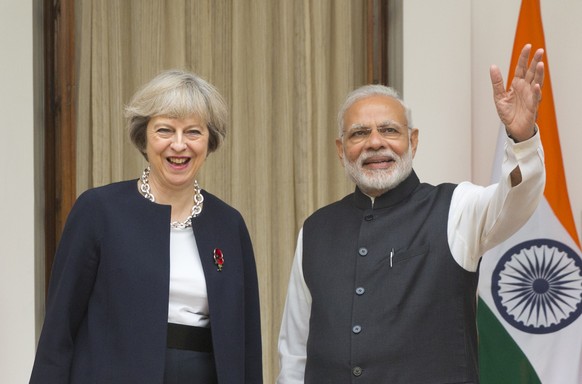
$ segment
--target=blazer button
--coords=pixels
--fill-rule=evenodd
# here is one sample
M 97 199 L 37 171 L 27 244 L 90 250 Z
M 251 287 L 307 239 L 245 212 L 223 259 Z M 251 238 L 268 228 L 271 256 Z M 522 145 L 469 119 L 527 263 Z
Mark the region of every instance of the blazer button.
M 357 295 L 363 295 L 365 292 L 365 288 L 361 287 L 357 287 L 355 291 Z
M 357 325 L 353 326 L 352 330 L 354 334 L 358 334 L 362 331 L 362 327 L 360 325 Z
M 364 218 L 365 221 L 372 221 L 374 218 L 374 216 L 370 214 L 371 215 L 366 215 Z
M 358 253 L 359 251 L 359 255 L 364 256 L 365 256 L 369 253 L 368 252 L 367 248 L 363 247 L 361 247 L 360 249 L 359 247 Z
M 352 369 L 352 371 L 353 375 L 357 377 L 361 376 L 363 372 L 362 368 L 358 366 L 357 366 Z

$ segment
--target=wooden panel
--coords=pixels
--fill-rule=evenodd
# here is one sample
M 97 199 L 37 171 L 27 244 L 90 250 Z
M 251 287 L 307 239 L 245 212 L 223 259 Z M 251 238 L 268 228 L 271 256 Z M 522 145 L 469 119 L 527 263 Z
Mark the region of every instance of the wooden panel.
M 74 0 L 44 0 L 45 84 L 45 221 L 46 282 L 48 283 L 55 251 L 67 216 L 76 197 L 75 179 L 76 169 L 75 120 L 75 85 L 74 8 Z
M 388 1 L 382 0 L 367 0 L 366 7 L 367 16 L 366 25 L 366 48 L 367 50 L 366 55 L 367 61 L 366 65 L 367 71 L 366 75 L 367 83 L 372 84 L 388 84 L 388 66 L 387 53 L 388 31 L 387 25 L 388 15 Z

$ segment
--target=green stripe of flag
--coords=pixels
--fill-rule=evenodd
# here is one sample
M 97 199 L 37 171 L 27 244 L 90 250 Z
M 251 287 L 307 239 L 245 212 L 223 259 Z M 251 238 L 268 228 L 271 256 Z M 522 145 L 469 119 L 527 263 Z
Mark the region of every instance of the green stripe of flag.
M 477 319 L 479 326 L 479 350 L 480 380 L 481 384 L 542 384 L 532 366 L 527 358 L 509 334 L 491 311 L 485 302 L 480 297 L 478 301 Z

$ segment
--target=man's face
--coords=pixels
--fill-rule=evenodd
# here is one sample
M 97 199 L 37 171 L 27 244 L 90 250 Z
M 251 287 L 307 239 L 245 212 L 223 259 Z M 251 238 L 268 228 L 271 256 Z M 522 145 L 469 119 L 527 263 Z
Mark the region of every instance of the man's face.
M 371 196 L 378 196 L 395 187 L 410 174 L 412 167 L 412 159 L 415 154 L 418 141 L 418 129 L 409 129 L 404 108 L 397 99 L 387 96 L 375 95 L 359 100 L 345 111 L 342 137 L 336 140 L 337 151 L 349 177 L 354 181 L 363 192 Z

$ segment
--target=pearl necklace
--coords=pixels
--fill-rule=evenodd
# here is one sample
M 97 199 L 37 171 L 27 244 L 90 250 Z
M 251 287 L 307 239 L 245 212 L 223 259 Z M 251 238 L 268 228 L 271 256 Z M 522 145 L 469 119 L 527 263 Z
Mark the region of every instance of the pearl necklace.
M 203 206 L 203 202 L 204 198 L 202 194 L 199 186 L 196 179 L 194 182 L 194 204 L 191 210 L 191 215 L 182 222 L 176 221 L 170 223 L 171 229 L 184 229 L 192 226 L 192 218 L 197 217 L 201 213 Z M 152 202 L 155 202 L 155 198 L 151 190 L 149 183 L 149 176 L 151 169 L 149 165 L 147 168 L 145 168 L 140 179 L 141 183 L 140 187 L 140 191 L 144 197 Z

